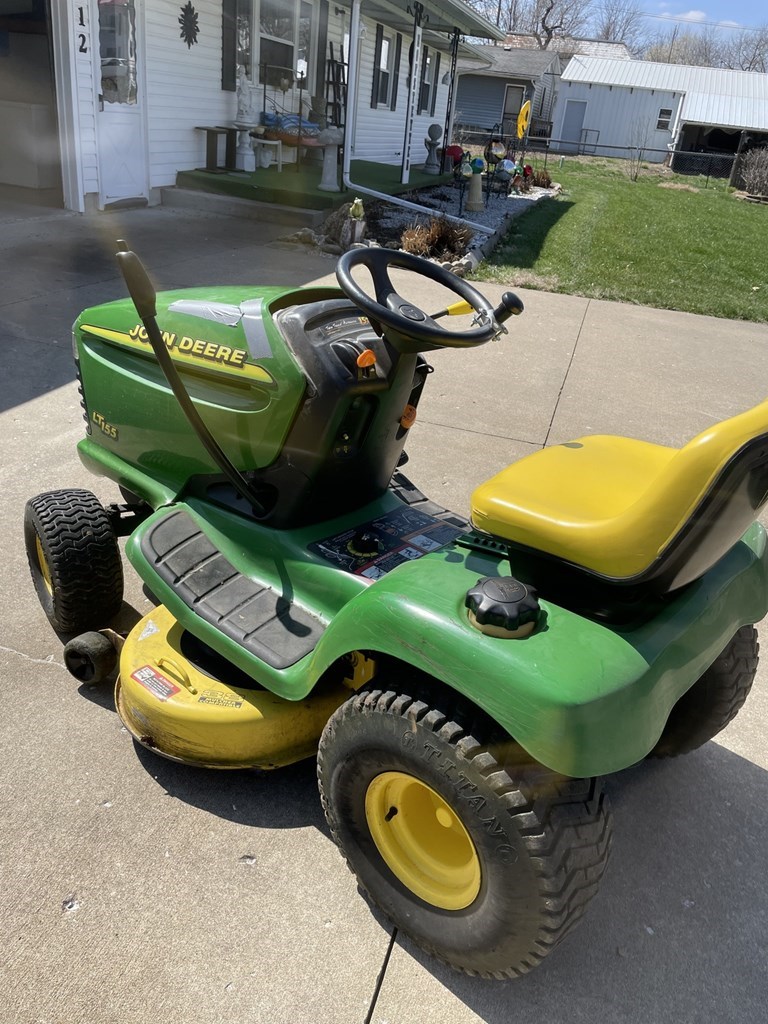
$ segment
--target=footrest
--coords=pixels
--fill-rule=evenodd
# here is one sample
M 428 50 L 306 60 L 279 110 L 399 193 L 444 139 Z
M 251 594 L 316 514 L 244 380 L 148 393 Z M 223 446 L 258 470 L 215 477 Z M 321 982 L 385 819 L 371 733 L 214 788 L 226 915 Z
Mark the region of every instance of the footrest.
M 142 554 L 154 571 L 195 614 L 271 667 L 281 669 L 293 664 L 312 651 L 322 635 L 325 625 L 320 619 L 289 601 L 270 587 L 259 583 L 241 574 L 218 549 L 186 511 L 174 511 L 151 523 L 142 536 L 140 544 Z

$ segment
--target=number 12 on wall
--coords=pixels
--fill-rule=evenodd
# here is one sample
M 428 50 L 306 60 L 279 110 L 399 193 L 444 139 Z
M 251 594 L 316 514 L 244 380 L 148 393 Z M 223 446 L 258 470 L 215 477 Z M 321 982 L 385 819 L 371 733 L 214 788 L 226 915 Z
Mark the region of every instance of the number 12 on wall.
M 87 36 L 85 32 L 78 32 L 77 36 L 78 48 L 78 52 L 86 54 L 89 52 L 88 41 Z M 77 8 L 77 23 L 78 27 L 86 27 L 85 14 L 85 9 L 82 5 Z

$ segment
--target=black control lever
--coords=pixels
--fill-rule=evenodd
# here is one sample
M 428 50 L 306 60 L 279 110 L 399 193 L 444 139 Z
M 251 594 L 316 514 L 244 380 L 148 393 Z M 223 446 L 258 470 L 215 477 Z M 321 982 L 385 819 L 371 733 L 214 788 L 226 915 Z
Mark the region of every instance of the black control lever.
M 503 323 L 512 316 L 520 315 L 524 310 L 524 306 L 522 301 L 518 296 L 513 293 L 508 291 L 503 294 L 500 304 L 494 311 L 494 318 L 499 324 Z

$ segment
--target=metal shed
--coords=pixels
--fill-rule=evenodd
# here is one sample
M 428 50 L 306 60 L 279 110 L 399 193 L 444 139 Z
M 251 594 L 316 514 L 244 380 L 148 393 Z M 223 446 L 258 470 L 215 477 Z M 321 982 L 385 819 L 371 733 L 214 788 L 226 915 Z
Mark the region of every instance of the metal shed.
M 585 151 L 585 147 L 608 156 L 624 156 L 630 147 L 642 147 L 649 161 L 663 162 L 670 153 L 691 152 L 732 155 L 745 146 L 768 140 L 768 75 L 713 68 L 575 56 L 563 72 L 553 120 L 553 134 L 561 151 Z

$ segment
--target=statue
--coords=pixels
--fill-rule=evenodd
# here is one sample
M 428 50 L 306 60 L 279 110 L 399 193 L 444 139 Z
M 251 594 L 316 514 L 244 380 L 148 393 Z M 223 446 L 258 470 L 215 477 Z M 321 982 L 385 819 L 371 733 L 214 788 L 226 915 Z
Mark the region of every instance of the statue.
M 428 156 L 423 168 L 424 173 L 433 174 L 440 174 L 440 163 L 437 157 L 437 150 L 442 133 L 442 129 L 438 124 L 434 123 L 428 129 L 428 137 L 423 141 L 428 152 Z
M 238 70 L 237 99 L 237 106 L 236 121 L 244 123 L 253 123 L 253 112 L 252 107 L 253 103 L 251 83 L 244 66 L 241 65 Z

